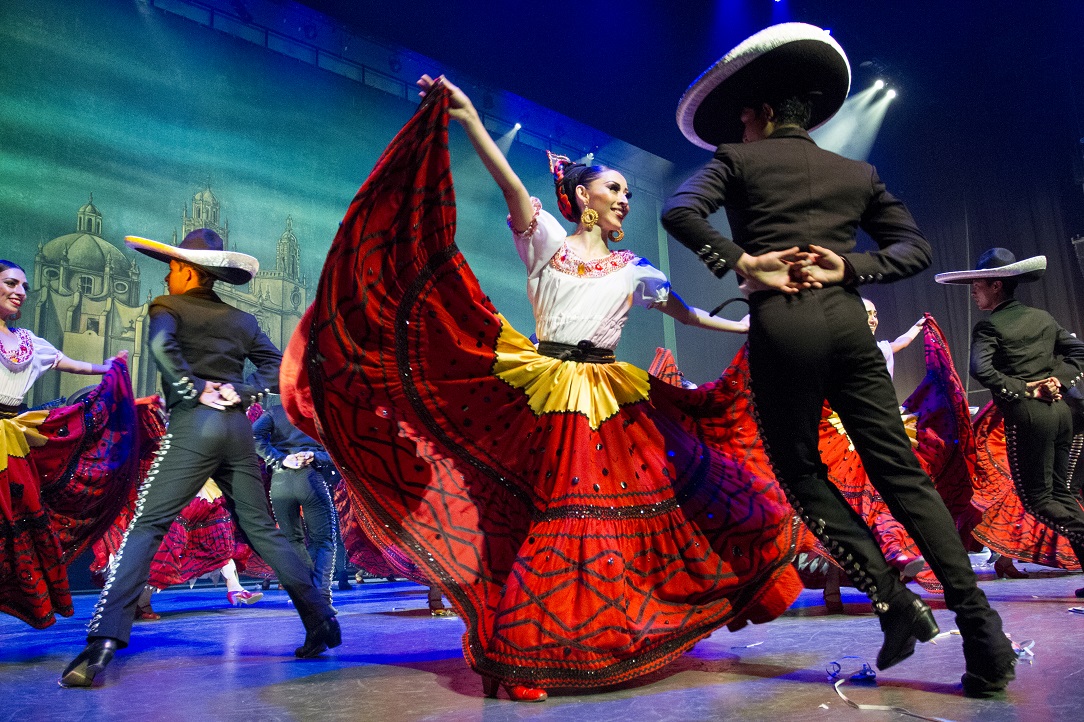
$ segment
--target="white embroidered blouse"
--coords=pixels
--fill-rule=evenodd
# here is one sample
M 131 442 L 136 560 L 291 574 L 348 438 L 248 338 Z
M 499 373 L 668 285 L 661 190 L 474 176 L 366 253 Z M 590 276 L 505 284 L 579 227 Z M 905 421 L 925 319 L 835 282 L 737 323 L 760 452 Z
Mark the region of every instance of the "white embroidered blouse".
M 527 294 L 535 314 L 537 340 L 571 344 L 587 340 L 602 348 L 615 349 L 633 303 L 647 308 L 664 301 L 669 297 L 670 285 L 665 275 L 646 260 L 627 250 L 613 251 L 609 256 L 599 259 L 580 259 L 565 243 L 567 235 L 562 225 L 550 214 L 542 209 L 539 200 L 531 198 L 537 213 L 529 228 L 522 234 L 513 232 L 516 248 L 528 271 Z
M 0 405 L 16 406 L 22 403 L 25 396 L 35 382 L 44 372 L 54 368 L 64 356 L 52 344 L 23 328 L 15 328 L 14 332 L 20 341 L 19 349 L 11 348 L 14 344 L 10 341 L 4 341 L 0 355 Z M 32 352 L 27 349 L 27 345 L 32 346 Z

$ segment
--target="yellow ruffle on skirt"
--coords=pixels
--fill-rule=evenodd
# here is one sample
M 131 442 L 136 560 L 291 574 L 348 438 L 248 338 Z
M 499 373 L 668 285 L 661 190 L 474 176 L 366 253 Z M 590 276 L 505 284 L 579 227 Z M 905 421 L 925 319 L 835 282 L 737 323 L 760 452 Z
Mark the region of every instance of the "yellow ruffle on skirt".
M 493 367 L 494 374 L 514 387 L 523 390 L 528 397 L 530 409 L 538 416 L 548 413 L 575 412 L 585 414 L 593 431 L 617 413 L 620 407 L 648 399 L 650 384 L 647 372 L 624 362 L 601 364 L 563 361 L 539 354 L 531 341 L 513 328 L 504 317 L 498 314 L 502 325 L 496 348 L 497 359 Z
M 901 420 L 903 421 L 905 430 L 913 449 L 917 449 L 919 445 L 917 434 L 917 424 L 918 418 L 916 414 L 905 412 L 901 406 Z M 842 422 L 837 413 L 833 411 L 827 420 L 835 429 L 839 433 L 847 436 L 849 444 L 847 449 L 853 452 L 854 448 L 853 443 L 843 426 Z
M 47 438 L 39 433 L 37 429 L 48 417 L 48 410 L 37 410 L 24 413 L 9 419 L 0 419 L 0 472 L 7 470 L 9 456 L 23 458 L 28 454 L 31 447 L 41 447 L 47 443 Z

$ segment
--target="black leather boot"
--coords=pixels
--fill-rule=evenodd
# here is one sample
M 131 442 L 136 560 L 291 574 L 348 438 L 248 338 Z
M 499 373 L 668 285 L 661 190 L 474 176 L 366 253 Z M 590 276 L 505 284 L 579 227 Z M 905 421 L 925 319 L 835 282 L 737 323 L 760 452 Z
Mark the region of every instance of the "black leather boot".
M 906 659 L 912 655 L 917 641 L 927 642 L 939 633 L 932 611 L 922 600 L 913 594 L 909 594 L 910 598 L 905 598 L 896 603 L 890 605 L 889 610 L 880 615 L 880 622 L 884 635 L 884 643 L 877 657 L 878 669 L 885 670 Z
M 96 677 L 111 661 L 119 645 L 116 639 L 102 637 L 92 639 L 78 656 L 68 665 L 59 681 L 61 687 L 90 687 Z
M 339 623 L 335 617 L 329 617 L 315 627 L 307 631 L 305 641 L 303 645 L 295 649 L 295 656 L 299 658 L 312 658 L 316 657 L 328 649 L 341 645 L 341 631 Z
M 965 672 L 961 679 L 965 696 L 973 698 L 988 698 L 1001 696 L 1010 681 L 1015 680 L 1015 667 L 1017 660 L 1015 654 L 1008 662 L 988 672 L 977 673 L 969 671 Z
M 1011 642 L 998 629 L 990 634 L 970 634 L 969 624 L 957 621 L 964 636 L 963 649 L 967 669 L 961 680 L 965 696 L 976 698 L 998 697 L 1015 677 L 1015 668 L 1019 658 Z

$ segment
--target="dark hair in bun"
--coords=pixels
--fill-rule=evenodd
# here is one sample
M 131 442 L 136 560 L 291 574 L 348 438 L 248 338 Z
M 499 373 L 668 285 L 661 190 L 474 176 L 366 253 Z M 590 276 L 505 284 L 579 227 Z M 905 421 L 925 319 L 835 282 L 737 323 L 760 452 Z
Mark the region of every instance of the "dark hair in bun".
M 596 165 L 590 166 L 572 161 L 567 157 L 553 154 L 547 150 L 551 170 L 553 174 L 556 194 L 560 211 L 564 218 L 573 223 L 579 223 L 581 211 L 576 200 L 575 190 L 579 185 L 587 186 L 609 169 Z

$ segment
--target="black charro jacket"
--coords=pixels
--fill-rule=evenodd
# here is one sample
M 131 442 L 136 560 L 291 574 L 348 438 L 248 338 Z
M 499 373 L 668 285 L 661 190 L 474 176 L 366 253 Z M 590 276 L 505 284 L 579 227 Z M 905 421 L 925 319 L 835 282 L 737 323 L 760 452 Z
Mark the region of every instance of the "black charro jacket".
M 253 434 L 257 451 L 269 467 L 275 472 L 283 469 L 282 462 L 287 456 L 303 451 L 311 451 L 314 455 L 314 467 L 326 476 L 335 471 L 329 455 L 320 444 L 293 425 L 289 420 L 283 406 L 273 406 L 253 423 Z
M 810 242 L 830 249 L 843 257 L 854 273 L 853 283 L 891 282 L 914 275 L 931 265 L 932 250 L 903 203 L 889 193 L 870 164 L 852 160 L 818 147 L 805 131 L 795 127 L 782 127 L 766 139 L 752 143 L 720 145 L 711 161 L 683 184 L 663 206 L 662 225 L 675 239 L 698 254 L 719 278 L 732 268 L 744 251 L 754 256 L 796 246 L 805 251 Z M 721 207 L 725 208 L 734 239 L 727 238 L 711 226 L 707 218 Z M 880 248 L 876 252 L 854 253 L 857 228 L 865 230 Z
M 1051 315 L 1045 311 L 1025 305 L 1015 299 L 1010 299 L 997 306 L 988 318 L 977 323 L 972 333 L 971 362 L 970 375 L 992 392 L 996 401 L 1001 403 L 1015 401 L 1026 396 L 1026 382 L 1056 377 L 1068 389 L 1084 375 L 1084 342 L 1074 337 L 1057 323 Z
M 152 301 L 149 310 L 151 352 L 163 379 L 163 390 L 168 410 L 197 407 L 199 397 L 208 381 L 232 384 L 246 406 L 267 393 L 277 392 L 281 353 L 260 329 L 254 316 L 225 303 L 210 289 L 193 289 L 183 294 L 160 296 Z M 246 358 L 257 368 L 248 379 L 243 376 Z

